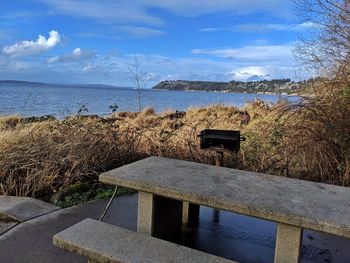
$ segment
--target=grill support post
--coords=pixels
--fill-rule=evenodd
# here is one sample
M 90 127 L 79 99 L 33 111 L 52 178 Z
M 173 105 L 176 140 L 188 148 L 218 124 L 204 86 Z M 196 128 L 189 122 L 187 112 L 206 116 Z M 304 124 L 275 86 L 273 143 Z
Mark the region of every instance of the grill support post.
M 219 151 L 216 152 L 216 156 L 215 160 L 216 162 L 216 166 L 222 166 L 223 156 L 223 152 Z
M 223 158 L 224 153 L 220 151 L 218 151 L 217 150 L 215 158 L 216 156 L 215 162 L 216 160 L 216 166 L 222 166 Z M 214 209 L 213 212 L 213 221 L 217 223 L 219 222 L 220 218 L 220 211 L 216 209 Z

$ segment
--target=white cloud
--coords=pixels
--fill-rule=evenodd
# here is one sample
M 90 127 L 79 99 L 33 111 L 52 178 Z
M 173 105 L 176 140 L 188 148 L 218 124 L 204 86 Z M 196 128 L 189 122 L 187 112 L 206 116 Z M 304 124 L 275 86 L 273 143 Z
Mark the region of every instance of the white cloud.
M 83 67 L 83 71 L 88 72 L 93 71 L 96 67 L 91 63 L 89 63 Z
M 286 45 L 275 45 L 253 46 L 249 46 L 238 48 L 211 49 L 193 49 L 190 53 L 197 55 L 206 55 L 223 58 L 233 59 L 245 62 L 270 62 L 270 63 L 279 61 L 285 63 L 291 59 L 291 53 L 293 46 L 288 44 Z
M 113 33 L 108 33 L 104 32 L 100 33 L 92 32 L 80 32 L 76 33 L 73 33 L 72 35 L 83 38 L 119 38 Z
M 75 48 L 72 53 L 72 57 L 76 58 L 80 58 L 82 55 L 82 50 L 79 48 Z
M 53 57 L 48 58 L 47 62 L 50 63 L 54 63 L 59 61 L 59 57 L 57 56 Z
M 208 27 L 206 28 L 202 28 L 197 31 L 202 32 L 215 32 L 222 31 L 226 31 L 229 29 L 225 28 L 219 27 L 218 28 L 212 27 Z
M 146 6 L 152 7 L 163 8 L 181 15 L 192 16 L 218 12 L 225 12 L 237 14 L 242 14 L 249 13 L 257 11 L 263 11 L 280 15 L 285 15 L 286 13 L 290 13 L 290 8 L 294 1 L 286 0 L 252 0 L 248 1 L 244 0 L 190 0 L 192 1 L 184 0 L 178 0 L 174 1 L 164 0 L 138 0 Z
M 47 40 L 45 36 L 39 35 L 37 40 L 35 41 L 22 41 L 17 43 L 13 45 L 9 45 L 5 46 L 2 50 L 4 54 L 14 57 L 15 57 L 38 54 L 46 51 L 54 47 L 61 41 L 61 37 L 59 33 L 53 30 L 49 32 L 49 37 Z
M 127 25 L 147 25 L 160 26 L 164 25 L 164 21 L 150 12 L 151 8 L 157 8 L 164 9 L 170 12 L 185 16 L 196 16 L 210 13 L 223 12 L 234 14 L 245 14 L 260 11 L 271 13 L 278 16 L 291 16 L 291 6 L 293 1 L 287 0 L 252 0 L 248 1 L 244 0 L 178 0 L 174 1 L 164 0 L 140 0 L 126 1 L 104 0 L 103 4 L 98 0 L 59 0 L 54 1 L 50 0 L 38 0 L 45 4 L 52 9 L 53 13 L 97 20 L 102 23 L 107 24 L 115 23 Z
M 47 0 L 39 0 L 51 8 L 52 8 L 53 12 L 63 15 L 93 19 L 105 24 L 125 23 L 126 21 L 128 24 L 141 23 L 151 25 L 162 25 L 163 21 L 160 19 L 147 13 L 145 6 L 138 1 L 124 1 L 106 0 L 102 3 L 98 0 L 61 0 L 57 1 Z
M 302 31 L 306 29 L 310 28 L 314 26 L 314 24 L 310 22 L 303 22 L 305 23 L 293 24 L 295 23 L 287 24 L 242 24 L 234 26 L 231 30 L 232 31 L 245 32 L 256 33 L 260 33 L 274 31 Z
M 155 73 L 151 72 L 149 73 L 147 73 L 144 77 L 145 80 L 148 81 L 152 81 L 157 79 L 157 75 Z
M 317 25 L 315 23 L 311 22 L 302 22 L 304 23 L 296 24 L 295 24 L 294 28 L 293 26 L 294 30 L 299 30 L 299 29 L 301 30 L 313 28 L 317 27 Z
M 71 54 L 67 54 L 60 56 L 51 57 L 46 61 L 49 63 L 54 63 L 58 62 L 65 63 L 69 63 L 78 61 L 92 58 L 96 57 L 96 52 L 94 51 L 87 51 L 83 50 L 78 47 L 74 49 Z
M 161 30 L 147 27 L 135 26 L 121 26 L 116 29 L 118 30 L 129 33 L 130 34 L 139 37 L 145 37 L 154 36 L 165 35 L 165 32 Z
M 279 66 L 264 65 L 260 66 L 256 66 L 240 67 L 231 70 L 228 74 L 232 79 L 241 81 L 245 81 L 269 79 L 284 78 L 295 78 L 295 71 L 294 67 L 290 66 L 291 67 L 285 66 Z
M 296 24 L 295 23 L 287 24 L 280 24 L 282 23 L 276 24 L 238 24 L 232 27 L 225 27 L 227 28 L 220 27 L 216 28 L 216 27 L 201 28 L 197 31 L 202 32 L 207 32 L 228 31 L 237 32 L 258 33 L 265 33 L 273 31 L 301 31 L 309 29 L 316 26 L 311 22 L 302 22 L 304 23 L 300 23 Z
M 252 66 L 248 67 L 244 67 L 233 70 L 230 72 L 229 73 L 235 80 L 246 81 L 246 80 L 261 79 L 268 79 L 270 78 L 269 69 L 270 67 L 255 66 Z

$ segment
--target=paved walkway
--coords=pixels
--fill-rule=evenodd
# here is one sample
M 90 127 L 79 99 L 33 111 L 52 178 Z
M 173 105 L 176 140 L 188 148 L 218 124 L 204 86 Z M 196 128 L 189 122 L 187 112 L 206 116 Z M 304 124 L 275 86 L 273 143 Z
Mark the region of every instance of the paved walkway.
M 52 245 L 52 236 L 58 232 L 88 217 L 98 219 L 101 215 L 107 203 L 107 199 L 102 201 L 96 201 L 70 208 L 56 211 L 44 216 L 24 222 L 9 231 L 0 237 L 0 262 L 3 263 L 67 263 L 78 262 L 86 263 L 87 259 L 65 251 Z M 137 200 L 137 194 L 130 196 L 123 196 L 115 199 L 110 209 L 103 221 L 133 230 L 136 230 Z
M 276 227 L 274 223 L 253 218 L 222 211 L 218 213 L 209 208 L 201 207 L 200 222 L 198 228 L 185 231 L 182 239 L 182 243 L 209 253 L 246 263 L 264 263 L 273 262 Z M 109 200 L 91 202 L 86 204 L 66 209 L 55 211 L 51 213 L 25 222 L 15 227 L 0 237 L 0 263 L 86 263 L 87 259 L 65 251 L 52 245 L 52 236 L 58 232 L 86 218 L 98 219 Z M 304 232 L 302 263 L 328 262 L 347 263 L 350 256 L 350 239 L 343 239 L 335 236 L 309 231 Z M 136 231 L 137 205 L 137 194 L 116 198 L 103 221 Z

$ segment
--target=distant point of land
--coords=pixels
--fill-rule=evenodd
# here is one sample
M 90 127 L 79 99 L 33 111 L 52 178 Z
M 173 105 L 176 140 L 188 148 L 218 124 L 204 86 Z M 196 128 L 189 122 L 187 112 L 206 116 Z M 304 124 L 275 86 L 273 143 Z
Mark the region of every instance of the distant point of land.
M 275 79 L 271 80 L 251 81 L 244 82 L 240 81 L 221 82 L 199 81 L 175 80 L 166 81 L 162 81 L 151 89 L 164 90 L 191 91 L 199 91 L 222 92 L 249 93 L 275 93 L 294 94 L 298 94 L 304 90 L 307 85 L 308 81 L 292 81 L 289 79 Z
M 45 83 L 39 82 L 24 81 L 16 80 L 0 80 L 0 84 L 6 84 L 23 85 L 46 85 Z
M 67 87 L 81 87 L 100 88 L 114 88 L 118 89 L 125 88 L 132 88 L 130 87 L 116 86 L 112 85 L 100 84 L 66 84 L 52 83 L 34 82 L 30 81 L 10 80 L 0 80 L 0 85 L 11 85 L 24 86 L 22 87 L 29 86 L 48 86 Z

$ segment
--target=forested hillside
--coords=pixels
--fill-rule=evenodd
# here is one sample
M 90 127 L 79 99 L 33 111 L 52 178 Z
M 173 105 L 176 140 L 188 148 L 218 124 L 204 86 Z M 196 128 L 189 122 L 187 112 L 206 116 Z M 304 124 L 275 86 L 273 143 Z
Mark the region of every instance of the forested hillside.
M 288 79 L 276 79 L 272 80 L 252 81 L 244 82 L 240 81 L 220 82 L 198 81 L 175 80 L 169 81 L 162 81 L 151 89 L 177 90 L 186 91 L 210 91 L 229 92 L 252 93 L 285 93 L 289 94 L 294 93 L 298 93 L 303 90 L 304 90 L 309 81 L 303 81 L 295 82 Z

